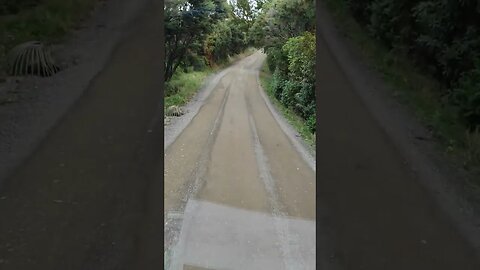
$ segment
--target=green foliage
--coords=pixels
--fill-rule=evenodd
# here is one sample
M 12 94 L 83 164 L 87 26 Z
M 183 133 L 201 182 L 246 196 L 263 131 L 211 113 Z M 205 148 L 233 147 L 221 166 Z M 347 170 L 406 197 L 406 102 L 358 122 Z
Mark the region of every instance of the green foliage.
M 286 80 L 283 85 L 282 93 L 281 93 L 280 97 L 280 101 L 286 106 L 290 108 L 294 108 L 296 103 L 295 96 L 300 90 L 302 85 L 297 81 L 290 80 Z
M 477 77 L 478 67 L 473 60 L 480 58 L 480 6 L 477 0 L 464 0 L 460 1 L 444 0 L 335 0 L 339 2 L 346 3 L 355 18 L 369 33 L 373 37 L 381 41 L 392 53 L 409 59 L 426 74 L 434 77 L 442 83 L 444 89 L 452 89 L 445 102 L 445 106 L 452 105 L 458 106 L 459 117 L 463 119 L 470 127 L 480 125 L 480 119 L 477 114 L 479 109 Z M 446 95 L 446 91 L 438 94 Z
M 368 19 L 370 16 L 370 11 L 367 7 L 371 4 L 372 0 L 341 0 L 345 2 L 350 9 L 357 20 L 364 23 L 368 21 Z
M 305 121 L 309 121 L 308 127 L 311 132 L 315 131 L 315 120 L 314 116 L 315 110 L 315 37 L 314 33 L 315 27 L 315 1 L 309 0 L 272 0 L 263 4 L 261 12 L 249 30 L 249 37 L 253 44 L 264 46 L 267 54 L 267 63 L 269 68 L 273 73 L 271 87 L 273 96 L 289 109 L 293 111 Z
M 204 51 L 210 65 L 212 65 L 215 63 L 220 63 L 226 61 L 230 55 L 238 54 L 239 53 L 246 49 L 248 45 L 245 39 L 245 33 L 241 29 L 234 19 L 227 19 L 216 24 L 213 31 L 208 35 L 204 44 Z
M 193 53 L 202 54 L 201 48 L 206 37 L 213 29 L 214 24 L 219 20 L 224 19 L 227 15 L 227 10 L 225 1 L 215 0 L 172 0 L 165 3 L 165 37 L 166 41 L 165 46 L 166 51 L 165 56 L 165 80 L 168 81 L 173 75 L 178 67 L 184 62 L 188 54 Z
M 271 99 L 272 102 L 285 118 L 291 124 L 304 140 L 311 148 L 313 151 L 315 144 L 315 137 L 314 132 L 311 131 L 315 129 L 316 120 L 315 115 L 311 115 L 307 120 L 302 119 L 300 116 L 291 109 L 281 104 L 279 100 L 274 96 L 273 89 L 274 79 L 268 67 L 267 63 L 264 63 L 262 70 L 260 73 L 260 81 L 267 94 Z
M 289 39 L 282 48 L 282 49 L 286 54 L 288 58 L 288 66 L 289 74 L 290 78 L 299 81 L 305 81 L 311 83 L 315 81 L 315 54 L 316 50 L 315 35 L 306 31 L 304 35 L 292 38 Z
M 315 132 L 316 128 L 316 116 L 315 112 L 309 116 L 306 122 L 306 125 L 309 130 Z
M 207 55 L 207 59 L 211 62 L 217 62 L 220 60 L 226 59 L 229 53 L 229 46 L 232 39 L 232 32 L 225 22 L 221 22 L 216 24 L 214 31 L 208 36 L 205 42 L 205 54 Z
M 315 26 L 315 1 L 311 0 L 273 0 L 263 5 L 263 12 L 259 14 L 257 19 L 250 29 L 250 34 L 255 43 L 268 47 L 273 46 L 280 46 L 290 38 L 300 35 L 306 31 L 314 32 Z
M 286 53 L 280 48 L 282 47 L 271 47 L 267 49 L 267 62 L 269 66 L 269 69 L 274 71 L 275 72 L 279 73 L 280 76 L 285 77 L 287 76 L 288 70 L 288 57 Z
M 282 96 L 283 89 L 285 88 L 285 82 L 286 82 L 281 75 L 278 69 L 273 73 L 272 88 L 273 94 L 276 99 L 281 100 Z
M 0 16 L 3 15 L 7 15 L 16 14 L 23 10 L 32 8 L 33 7 L 38 5 L 41 1 L 42 0 L 3 0 L 0 4 Z
M 477 64 L 475 68 L 465 73 L 461 78 L 459 82 L 457 87 L 453 91 L 453 99 L 455 103 L 459 108 L 462 118 L 464 118 L 471 129 L 475 129 L 480 128 L 480 61 L 477 59 Z
M 183 63 L 183 66 L 186 67 L 190 67 L 195 71 L 200 71 L 206 68 L 207 67 L 206 62 L 206 60 L 204 56 L 196 54 L 197 53 L 190 53 L 188 54 L 187 54 Z
M 274 96 L 285 106 L 292 109 L 295 113 L 310 123 L 308 126 L 311 132 L 315 132 L 315 118 L 311 118 L 315 113 L 316 108 L 315 95 L 315 35 L 306 31 L 303 35 L 288 39 L 281 48 L 271 47 L 267 52 L 267 63 L 271 71 L 274 70 L 272 82 L 272 91 Z
M 315 128 L 315 50 L 315 0 L 276 0 L 260 1 L 255 5 L 252 1 L 244 0 L 231 1 L 227 6 L 223 0 L 174 0 L 167 4 L 165 9 L 166 19 L 166 79 L 169 80 L 178 66 L 183 64 L 185 72 L 196 63 L 200 63 L 200 59 L 205 59 L 209 66 L 223 63 L 233 55 L 240 53 L 252 45 L 265 48 L 267 55 L 267 63 L 273 73 L 271 85 L 272 91 L 276 99 L 308 123 L 307 128 L 313 132 Z M 181 87 L 174 83 L 168 82 L 168 93 L 175 97 L 181 91 Z M 221 10 L 220 15 L 215 15 Z
M 204 62 L 211 66 L 225 62 L 232 55 L 239 54 L 247 48 L 249 44 L 246 39 L 249 26 L 254 18 L 254 8 L 249 5 L 242 1 L 235 2 L 233 6 L 228 4 L 226 0 L 174 0 L 166 3 L 165 10 L 165 28 L 166 46 L 165 79 L 167 81 L 171 78 L 177 68 L 183 65 L 183 69 L 188 70 L 192 65 L 194 70 L 200 70 Z M 235 13 L 240 7 L 248 10 L 248 16 L 245 17 Z
M 201 71 L 195 71 L 186 73 L 178 71 L 172 77 L 172 79 L 165 83 L 165 109 L 173 105 L 181 106 L 186 104 L 195 94 L 201 85 L 203 81 L 207 76 L 210 70 L 206 69 Z

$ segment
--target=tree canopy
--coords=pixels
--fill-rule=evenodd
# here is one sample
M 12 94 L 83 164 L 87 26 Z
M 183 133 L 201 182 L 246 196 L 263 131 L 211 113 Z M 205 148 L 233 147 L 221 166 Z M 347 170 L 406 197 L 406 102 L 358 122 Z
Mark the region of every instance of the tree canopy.
M 252 46 L 265 49 L 268 65 L 273 73 L 276 96 L 284 105 L 291 108 L 300 116 L 308 121 L 310 130 L 315 131 L 315 90 L 315 0 L 172 0 L 165 5 L 166 23 L 166 48 L 165 79 L 169 80 L 179 66 L 201 66 L 201 62 L 207 65 L 214 65 L 223 61 L 232 55 L 240 53 L 248 47 Z

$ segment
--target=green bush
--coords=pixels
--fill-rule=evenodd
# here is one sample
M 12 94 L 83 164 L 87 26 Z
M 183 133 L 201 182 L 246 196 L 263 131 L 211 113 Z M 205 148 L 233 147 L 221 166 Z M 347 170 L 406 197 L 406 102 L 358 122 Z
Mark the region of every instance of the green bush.
M 287 76 L 288 68 L 288 58 L 286 54 L 281 48 L 275 47 L 272 46 L 266 50 L 267 56 L 267 63 L 269 67 L 270 70 L 278 72 L 278 76 L 286 77 Z
M 315 54 L 316 52 L 315 35 L 309 32 L 305 32 L 302 36 L 294 37 L 289 39 L 282 48 L 283 52 L 287 55 L 288 61 L 288 66 L 289 78 L 293 80 L 300 81 L 315 82 Z
M 313 133 L 316 132 L 316 114 L 314 113 L 310 115 L 306 121 L 306 124 L 310 131 L 311 132 Z
M 474 130 L 480 127 L 480 59 L 475 62 L 477 63 L 476 67 L 468 72 L 464 73 L 459 82 L 457 87 L 453 91 L 453 99 L 455 103 L 459 108 L 462 118 L 465 119 L 470 129 Z
M 213 30 L 207 37 L 204 44 L 204 51 L 211 66 L 214 63 L 221 63 L 227 60 L 230 55 L 234 55 L 240 53 L 246 49 L 248 45 L 245 36 L 236 20 L 231 19 L 219 22 L 215 26 Z
M 458 109 L 454 118 L 463 120 L 469 128 L 474 128 L 480 125 L 480 86 L 479 63 L 475 63 L 475 59 L 480 59 L 480 6 L 477 0 L 464 0 L 460 1 L 444 0 L 330 0 L 347 6 L 360 25 L 364 27 L 372 37 L 382 42 L 387 48 L 392 49 L 391 53 L 412 61 L 425 75 L 432 76 L 438 80 L 444 87 L 438 87 L 439 91 L 450 89 L 449 93 L 443 92 L 438 94 L 448 97 L 442 101 L 444 107 L 456 106 Z
M 370 16 L 368 7 L 373 0 L 343 0 L 341 1 L 345 1 L 347 5 L 352 12 L 352 13 L 357 20 L 364 23 L 368 21 Z
M 281 46 L 272 46 L 267 49 L 267 63 L 271 71 L 274 70 L 272 81 L 272 89 L 274 97 L 282 103 L 286 107 L 291 109 L 305 121 L 310 131 L 314 132 L 315 128 L 315 113 L 316 109 L 315 92 L 315 53 L 316 49 L 315 45 L 315 35 L 309 32 L 305 32 L 300 36 L 290 38 Z
M 205 69 L 206 67 L 207 66 L 205 57 L 201 55 L 198 55 L 194 53 L 189 53 L 191 54 L 187 54 L 183 63 L 184 67 L 192 67 L 190 68 L 194 71 L 199 71 Z
M 277 100 L 280 100 L 282 96 L 282 94 L 284 87 L 285 82 L 283 78 L 278 69 L 273 73 L 272 84 L 272 89 L 274 96 Z
M 291 108 L 295 109 L 296 107 L 296 102 L 295 95 L 299 92 L 300 92 L 301 87 L 301 83 L 294 81 L 288 80 L 284 83 L 283 87 L 280 100 L 285 106 Z
M 306 82 L 302 82 L 301 85 L 300 90 L 295 94 L 296 108 L 295 108 L 299 115 L 305 119 L 308 119 L 311 115 L 315 113 L 316 109 L 315 90 L 315 85 L 311 83 Z

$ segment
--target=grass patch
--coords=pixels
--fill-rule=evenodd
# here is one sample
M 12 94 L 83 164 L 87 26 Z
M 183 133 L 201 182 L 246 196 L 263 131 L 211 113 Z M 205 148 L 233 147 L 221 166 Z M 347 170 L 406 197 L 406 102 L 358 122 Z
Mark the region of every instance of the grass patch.
M 165 109 L 173 105 L 182 106 L 186 104 L 195 95 L 205 79 L 208 75 L 212 73 L 213 69 L 206 69 L 201 71 L 192 71 L 187 73 L 180 71 L 175 73 L 169 81 L 165 83 Z
M 249 48 L 244 52 L 228 58 L 226 61 L 211 68 L 206 68 L 199 71 L 188 70 L 185 72 L 179 68 L 168 82 L 165 83 L 165 102 L 164 107 L 165 109 L 173 105 L 178 106 L 182 106 L 189 102 L 193 98 L 200 88 L 207 77 L 213 73 L 218 71 L 252 54 L 256 50 L 253 48 Z
M 388 50 L 378 41 L 369 36 L 366 30 L 354 20 L 344 0 L 326 0 L 326 5 L 336 24 L 343 34 L 359 49 L 361 58 L 382 75 L 386 82 L 393 86 L 394 91 L 392 94 L 400 101 L 408 106 L 422 123 L 430 130 L 439 143 L 439 147 L 456 167 L 462 167 L 471 172 L 479 186 L 480 161 L 478 157 L 480 152 L 479 136 L 478 132 L 468 132 L 466 127 L 458 116 L 456 109 L 444 102 L 441 93 L 445 93 L 446 89 L 436 80 L 428 76 L 413 65 L 404 54 Z
M 265 61 L 263 65 L 262 69 L 260 73 L 260 80 L 263 88 L 276 108 L 280 111 L 285 118 L 294 128 L 311 149 L 311 150 L 315 150 L 315 136 L 311 132 L 303 119 L 299 116 L 294 113 L 294 111 L 280 103 L 275 97 L 273 92 L 272 85 L 272 75 L 269 69 L 267 62 Z
M 19 13 L 0 16 L 0 74 L 5 64 L 4 59 L 7 52 L 12 48 L 20 43 L 32 40 L 38 40 L 46 43 L 59 42 L 65 35 L 69 31 L 90 13 L 94 7 L 100 0 L 46 0 L 35 3 L 37 4 L 20 9 Z M 21 5 L 22 1 L 18 1 L 17 5 Z

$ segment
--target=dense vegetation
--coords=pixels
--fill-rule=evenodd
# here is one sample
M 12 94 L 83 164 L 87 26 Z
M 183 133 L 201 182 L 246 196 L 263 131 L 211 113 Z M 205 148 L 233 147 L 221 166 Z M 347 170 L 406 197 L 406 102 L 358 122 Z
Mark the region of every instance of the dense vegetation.
M 239 53 L 249 46 L 245 36 L 245 28 L 248 28 L 246 19 L 240 18 L 234 11 L 239 6 L 234 3 L 229 3 L 225 0 L 172 0 L 165 3 L 165 37 L 166 43 L 165 76 L 165 80 L 169 81 L 175 73 L 179 67 L 183 68 L 186 72 L 189 68 L 195 70 L 201 70 L 207 66 L 212 66 L 226 60 L 231 55 Z
M 464 0 L 460 1 L 440 0 L 435 1 L 415 0 L 390 1 L 385 0 L 324 0 L 343 33 L 351 39 L 371 66 L 380 71 L 386 81 L 392 86 L 393 94 L 410 107 L 430 131 L 434 139 L 439 142 L 440 147 L 456 166 L 466 169 L 471 177 L 467 184 L 480 185 L 480 82 L 479 78 L 480 37 L 478 33 L 480 25 L 480 6 L 476 1 Z
M 179 91 L 178 87 L 173 87 L 179 82 L 172 82 L 172 78 L 178 77 L 181 72 L 196 71 L 200 72 L 206 67 L 213 67 L 226 61 L 229 57 L 240 53 L 249 47 L 265 48 L 268 64 L 273 75 L 273 84 L 275 96 L 283 105 L 291 109 L 299 116 L 305 120 L 311 132 L 315 132 L 315 41 L 314 0 L 270 0 L 260 1 L 238 0 L 234 1 L 218 0 L 173 0 L 167 2 L 165 7 L 166 47 L 165 78 L 167 82 L 166 93 L 167 98 Z
M 249 33 L 254 43 L 265 48 L 269 68 L 273 73 L 272 89 L 275 97 L 285 106 L 293 111 L 305 120 L 310 132 L 315 132 L 316 122 L 315 79 L 315 0 L 272 0 L 264 3 L 261 11 L 252 26 Z
M 455 107 L 460 120 L 471 129 L 480 128 L 480 3 L 475 0 L 404 0 L 400 1 L 392 0 L 343 0 L 347 5 L 358 22 L 368 31 L 370 35 L 383 43 L 388 49 L 400 55 L 407 56 L 424 72 L 432 76 L 442 83 L 443 89 L 437 89 L 444 98 L 446 105 Z

